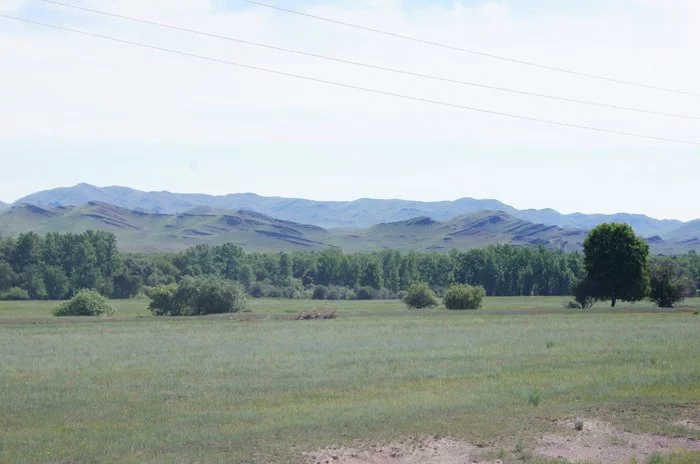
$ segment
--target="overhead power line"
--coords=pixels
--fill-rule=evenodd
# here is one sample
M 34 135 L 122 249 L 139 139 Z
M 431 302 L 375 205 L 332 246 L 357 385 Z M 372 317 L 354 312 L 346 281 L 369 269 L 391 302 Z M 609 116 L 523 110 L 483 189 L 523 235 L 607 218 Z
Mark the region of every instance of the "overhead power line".
M 433 46 L 494 59 L 562 73 L 638 87 L 670 93 L 685 95 L 689 96 L 700 97 L 700 93 L 663 87 L 637 82 L 613 78 L 601 75 L 572 70 L 494 54 L 478 50 L 465 48 L 406 35 L 360 25 L 290 9 L 254 0 L 240 0 L 247 3 L 284 12 L 358 29 L 396 38 L 398 38 Z
M 552 120 L 543 119 L 510 113 L 502 112 L 413 96 L 375 89 L 287 72 L 211 57 L 118 38 L 42 22 L 0 13 L 0 17 L 13 20 L 100 39 L 137 46 L 171 54 L 190 57 L 199 59 L 273 74 L 318 83 L 404 99 L 424 103 L 488 114 L 558 126 L 573 128 L 603 133 L 627 136 L 659 141 L 693 145 L 700 145 L 700 142 L 616 130 Z
M 640 108 L 629 107 L 618 105 L 550 95 L 507 88 L 415 72 L 371 64 L 313 53 L 256 42 L 168 24 L 109 12 L 51 0 L 40 0 L 46 3 L 135 22 L 202 36 L 230 41 L 247 45 L 265 48 L 287 53 L 316 58 L 346 64 L 416 77 L 504 92 L 570 103 L 580 104 L 611 109 L 677 118 L 700 120 L 700 117 L 696 116 L 664 112 Z

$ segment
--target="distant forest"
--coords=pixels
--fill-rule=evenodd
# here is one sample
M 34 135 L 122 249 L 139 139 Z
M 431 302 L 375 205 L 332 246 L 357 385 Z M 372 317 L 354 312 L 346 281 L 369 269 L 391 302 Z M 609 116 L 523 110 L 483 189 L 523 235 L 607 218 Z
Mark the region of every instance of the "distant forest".
M 415 282 L 426 282 L 440 294 L 453 283 L 482 284 L 489 296 L 568 295 L 584 274 L 583 255 L 577 252 L 499 245 L 473 250 L 452 250 L 449 254 L 388 250 L 370 253 L 345 253 L 335 247 L 318 252 L 247 253 L 233 243 L 227 243 L 216 246 L 198 245 L 183 252 L 162 254 L 129 254 L 118 251 L 116 236 L 97 230 L 79 234 L 50 233 L 43 236 L 34 233 L 25 233 L 13 238 L 0 238 L 0 299 L 66 299 L 85 288 L 94 289 L 108 297 L 122 299 L 147 294 L 150 288 L 179 281 L 183 276 L 214 275 L 241 282 L 252 297 L 348 299 L 381 299 L 398 298 Z M 672 257 L 687 274 L 700 284 L 700 255 L 692 252 L 686 255 Z

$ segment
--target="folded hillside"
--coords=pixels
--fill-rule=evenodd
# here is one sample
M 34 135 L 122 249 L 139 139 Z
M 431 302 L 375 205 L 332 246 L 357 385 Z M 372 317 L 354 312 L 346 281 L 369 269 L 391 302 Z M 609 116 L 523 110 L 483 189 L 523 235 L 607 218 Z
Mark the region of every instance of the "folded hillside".
M 679 243 L 683 243 L 689 245 L 696 245 L 700 251 L 700 219 L 688 222 L 670 232 L 665 235 L 666 240 Z
M 381 224 L 362 230 L 356 230 L 347 234 L 354 239 L 353 246 L 344 246 L 354 251 L 364 244 L 380 248 L 384 247 L 402 249 L 445 251 L 454 248 L 470 249 L 499 244 L 510 244 L 520 246 L 540 246 L 568 250 L 579 250 L 587 232 L 578 230 L 570 230 L 526 222 L 501 211 L 483 211 L 476 213 L 458 217 L 449 221 L 439 222 L 427 217 L 419 217 L 408 220 Z M 333 242 L 340 246 L 340 242 Z
M 171 214 L 156 214 L 130 210 L 100 202 L 90 202 L 82 207 L 40 207 L 28 204 L 17 206 L 0 213 L 0 232 L 4 235 L 15 235 L 22 232 L 33 231 L 38 233 L 57 232 L 81 232 L 91 229 L 109 231 L 116 235 L 123 251 L 172 251 L 185 249 L 199 243 L 214 243 L 233 242 L 249 250 L 268 251 L 291 249 L 312 249 L 323 248 L 327 245 L 321 241 L 327 233 L 323 228 L 278 220 L 258 213 L 247 211 L 238 211 Z
M 216 244 L 230 241 L 249 251 L 269 251 L 318 250 L 333 246 L 350 252 L 392 249 L 446 252 L 454 248 L 467 249 L 499 244 L 534 247 L 538 246 L 569 251 L 580 250 L 587 232 L 579 229 L 569 229 L 525 221 L 502 211 L 483 211 L 440 222 L 424 215 L 405 220 L 380 224 L 365 228 L 327 230 L 317 226 L 277 219 L 264 214 L 246 210 L 234 211 L 200 205 L 178 214 L 160 214 L 122 208 L 108 203 L 91 201 L 82 206 L 72 207 L 24 204 L 0 211 L 0 235 L 11 236 L 30 231 L 39 233 L 56 232 L 83 232 L 90 229 L 112 232 L 117 236 L 122 250 L 138 252 L 179 251 L 201 243 Z M 656 253 L 685 253 L 699 244 L 693 238 L 694 228 L 690 226 L 675 242 L 656 237 L 647 240 Z
M 519 210 L 497 200 L 466 198 L 450 201 L 425 202 L 394 199 L 362 199 L 351 201 L 318 201 L 294 198 L 266 197 L 250 193 L 239 193 L 223 195 L 185 194 L 162 191 L 146 192 L 120 186 L 98 187 L 83 183 L 76 186 L 43 191 L 26 196 L 17 202 L 47 206 L 82 206 L 91 201 L 104 202 L 127 209 L 160 214 L 178 214 L 194 210 L 199 207 L 211 208 L 216 211 L 252 210 L 276 218 L 315 225 L 326 228 L 363 228 L 382 223 L 398 222 L 426 216 L 438 221 L 449 221 L 457 217 L 484 211 L 502 211 L 524 221 L 570 229 L 589 230 L 602 222 L 624 222 L 630 224 L 640 236 L 647 237 L 658 235 L 666 239 L 667 234 L 684 223 L 674 220 L 659 220 L 642 215 L 622 213 L 618 214 L 563 214 L 551 209 L 533 209 Z

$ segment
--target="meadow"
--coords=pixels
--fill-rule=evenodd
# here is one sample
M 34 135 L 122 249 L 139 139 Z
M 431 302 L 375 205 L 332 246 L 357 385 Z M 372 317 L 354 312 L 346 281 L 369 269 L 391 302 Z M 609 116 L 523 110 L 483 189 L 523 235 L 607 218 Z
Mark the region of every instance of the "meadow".
M 561 433 L 559 421 L 580 418 L 603 421 L 628 432 L 700 439 L 700 429 L 678 423 L 700 424 L 700 301 L 691 300 L 676 310 L 656 310 L 646 303 L 624 304 L 613 310 L 601 303 L 589 311 L 563 309 L 564 297 L 534 297 L 526 298 L 488 298 L 479 311 L 410 311 L 399 301 L 328 301 L 252 300 L 246 313 L 190 318 L 151 318 L 147 300 L 118 301 L 115 318 L 54 318 L 50 314 L 56 302 L 1 302 L 0 312 L 0 463 L 263 463 L 312 462 L 303 453 L 329 447 L 432 436 L 457 437 L 474 445 L 482 459 L 509 462 L 546 462 L 535 451 L 542 434 Z M 334 320 L 295 321 L 296 311 L 333 308 L 339 315 Z M 677 455 L 673 462 L 700 462 L 700 454 Z

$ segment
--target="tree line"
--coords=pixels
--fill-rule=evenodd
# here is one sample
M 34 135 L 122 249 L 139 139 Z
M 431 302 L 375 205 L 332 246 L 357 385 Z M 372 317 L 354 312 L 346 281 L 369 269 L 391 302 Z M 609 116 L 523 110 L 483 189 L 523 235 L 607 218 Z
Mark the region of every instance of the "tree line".
M 570 295 L 586 275 L 583 253 L 568 253 L 543 247 L 529 248 L 500 245 L 470 250 L 453 250 L 446 254 L 442 253 L 389 250 L 370 253 L 345 253 L 335 247 L 316 252 L 246 252 L 234 244 L 198 245 L 179 253 L 129 254 L 119 252 L 115 235 L 102 231 L 89 231 L 79 234 L 50 233 L 43 236 L 30 232 L 11 238 L 0 238 L 0 299 L 67 299 L 82 289 L 93 289 L 110 298 L 131 298 L 158 286 L 176 283 L 188 276 L 215 276 L 239 282 L 251 296 L 262 297 L 348 299 L 399 298 L 415 283 L 425 282 L 440 295 L 453 284 L 481 285 L 488 296 Z M 697 283 L 700 282 L 700 256 L 694 253 L 669 258 Z

